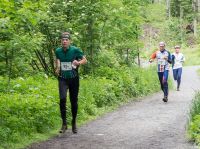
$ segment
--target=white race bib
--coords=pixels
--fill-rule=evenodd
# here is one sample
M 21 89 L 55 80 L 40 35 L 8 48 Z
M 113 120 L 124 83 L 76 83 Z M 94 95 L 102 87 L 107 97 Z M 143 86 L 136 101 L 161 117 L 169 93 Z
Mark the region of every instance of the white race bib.
M 67 71 L 72 70 L 72 63 L 70 62 L 61 62 L 61 70 L 63 71 Z
M 166 65 L 166 60 L 162 59 L 158 59 L 158 64 L 161 65 Z

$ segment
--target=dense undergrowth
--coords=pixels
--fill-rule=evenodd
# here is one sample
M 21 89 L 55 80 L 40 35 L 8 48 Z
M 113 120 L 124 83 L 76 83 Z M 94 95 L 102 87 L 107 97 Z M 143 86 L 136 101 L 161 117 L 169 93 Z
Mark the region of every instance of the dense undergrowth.
M 59 107 L 58 90 L 57 79 L 49 77 L 43 74 L 25 77 L 20 77 L 12 80 L 8 88 L 6 88 L 7 82 L 5 77 L 0 77 L 0 137 L 0 148 L 16 148 L 25 146 L 36 140 L 44 138 L 38 136 L 45 135 L 48 137 L 60 127 L 60 118 Z M 101 67 L 96 70 L 94 75 L 81 77 L 81 82 L 79 98 L 79 106 L 78 119 L 79 125 L 104 113 L 123 103 L 130 101 L 131 98 L 149 94 L 159 89 L 156 72 L 154 68 L 143 69 L 136 67 L 131 67 L 123 66 L 118 69 L 107 67 Z M 68 112 L 68 120 L 70 123 L 71 114 L 69 109 Z M 67 106 L 70 106 L 69 102 Z
M 188 130 L 189 138 L 200 146 L 200 92 L 198 91 L 195 96 L 191 105 L 190 112 L 190 118 L 188 126 Z M 200 75 L 200 68 L 198 71 L 199 77 Z

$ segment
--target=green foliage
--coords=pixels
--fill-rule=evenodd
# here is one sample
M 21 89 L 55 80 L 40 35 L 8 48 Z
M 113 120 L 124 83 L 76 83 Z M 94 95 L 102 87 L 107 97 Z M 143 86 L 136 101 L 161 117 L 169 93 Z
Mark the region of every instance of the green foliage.
M 174 47 L 174 45 L 179 45 L 177 44 L 181 45 L 185 44 L 186 46 L 186 31 L 184 30 L 184 26 L 185 22 L 181 22 L 181 20 L 176 18 L 171 18 L 170 20 L 166 21 L 166 24 L 168 24 L 164 27 L 162 28 L 164 29 L 162 34 L 164 41 L 165 41 L 170 44 L 170 46 Z
M 172 49 L 174 52 L 174 46 L 178 44 L 182 46 L 185 54 L 186 58 L 188 57 L 187 54 L 189 54 L 189 60 L 194 62 L 191 62 L 196 64 L 199 62 L 196 58 L 198 54 L 198 50 L 196 50 L 196 47 L 192 47 L 196 41 L 195 40 L 194 35 L 186 32 L 189 31 L 185 28 L 192 22 L 189 22 L 186 18 L 174 17 L 167 18 L 166 13 L 166 3 L 162 4 L 162 3 L 159 4 L 154 4 L 146 6 L 142 14 L 145 19 L 144 30 L 144 34 L 142 40 L 143 40 L 145 44 L 145 49 L 143 50 L 149 49 L 151 50 L 145 51 L 149 55 L 158 48 L 158 44 L 161 40 L 166 42 L 166 48 L 171 51 Z M 187 62 L 186 60 L 186 64 L 190 61 Z M 191 57 L 191 56 L 191 55 L 195 57 Z M 186 16 L 185 13 L 184 16 Z
M 197 116 L 194 116 L 193 120 L 190 124 L 189 129 L 188 133 L 189 132 L 190 139 L 191 139 L 197 143 L 199 146 L 200 144 L 200 115 L 195 115 Z
M 182 12 L 183 18 L 191 22 L 193 21 L 194 14 L 192 6 L 193 1 L 191 0 L 171 0 L 171 13 L 173 17 L 177 17 L 179 18 L 181 14 L 181 10 Z
M 132 1 L 128 0 L 124 1 L 119 1 L 115 0 L 109 1 L 105 0 L 101 1 L 99 0 L 91 1 L 85 0 L 87 1 L 70 1 L 61 3 L 56 1 L 49 1 L 50 5 L 48 12 L 48 18 L 42 22 L 42 28 L 41 32 L 49 37 L 46 42 L 51 44 L 49 49 L 55 49 L 59 44 L 58 38 L 61 32 L 67 29 L 72 33 L 73 37 L 73 43 L 82 49 L 86 55 L 89 61 L 88 65 L 84 69 L 88 74 L 91 70 L 95 69 L 95 61 L 102 49 L 111 49 L 116 51 L 119 53 L 129 48 L 133 51 L 137 51 L 139 45 L 138 42 L 138 37 L 140 33 L 139 25 L 140 25 L 142 19 L 139 13 L 140 11 L 139 6 L 145 3 L 137 0 Z
M 147 5 L 149 1 L 129 0 L 122 1 L 114 0 L 111 1 L 103 0 L 67 1 L 59 2 L 59 0 L 17 1 L 11 1 L 1 0 L 0 5 L 0 11 L 2 12 L 0 15 L 0 42 L 0 50 L 2 51 L 0 54 L 0 66 L 1 70 L 0 74 L 14 78 L 14 77 L 21 76 L 26 73 L 31 73 L 32 69 L 40 71 L 44 69 L 47 74 L 54 72 L 54 50 L 61 44 L 59 39 L 61 32 L 68 31 L 72 33 L 73 37 L 73 43 L 82 49 L 87 56 L 87 58 L 90 62 L 83 70 L 87 73 L 93 71 L 95 65 L 94 61 L 100 52 L 101 49 L 112 49 L 123 55 L 127 49 L 131 49 L 132 53 L 138 53 L 138 49 L 140 45 L 138 42 L 138 38 L 140 34 L 140 25 L 142 21 L 142 17 L 140 17 L 141 6 Z
M 188 132 L 190 139 L 191 139 L 197 143 L 199 146 L 200 142 L 200 93 L 198 92 L 197 92 L 194 98 L 190 111 L 190 122 L 188 128 Z
M 165 5 L 161 4 L 157 3 L 159 4 L 154 4 L 145 6 L 142 12 L 143 12 L 142 14 L 145 20 L 145 22 L 153 24 L 154 27 L 159 27 L 158 24 L 158 23 L 162 23 L 163 26 L 163 22 L 165 19 L 163 18 L 167 18 L 165 16 L 166 14 L 165 9 Z
M 57 84 L 57 80 L 49 77 L 43 73 L 35 75 L 35 71 L 47 68 L 47 71 L 54 72 L 54 51 L 60 44 L 59 36 L 62 31 L 70 31 L 72 34 L 73 43 L 82 49 L 86 55 L 89 61 L 85 67 L 81 68 L 81 73 L 84 69 L 84 76 L 81 80 L 81 84 L 79 98 L 79 104 L 78 121 L 82 123 L 103 113 L 107 110 L 127 101 L 131 98 L 146 95 L 159 89 L 158 79 L 154 68 L 141 69 L 134 65 L 134 61 L 139 51 L 138 50 L 141 45 L 139 39 L 141 32 L 140 26 L 142 22 L 141 12 L 146 5 L 152 1 L 130 0 L 125 0 L 121 1 L 115 0 L 108 1 L 104 0 L 67 1 L 51 0 L 12 1 L 0 0 L 0 31 L 0 95 L 0 148 L 17 148 L 16 144 L 26 145 L 26 140 L 35 140 L 35 136 L 39 134 L 49 134 L 51 130 L 57 130 L 60 125 L 59 103 Z M 69 123 L 71 120 L 70 103 L 68 99 L 67 116 Z M 153 19 L 160 20 L 159 16 Z M 151 23 L 149 15 L 147 19 Z M 41 66 L 46 63 L 46 66 Z M 10 78 L 12 78 L 8 84 Z M 156 10 L 161 11 L 161 9 Z
M 0 97 L 1 100 L 0 105 L 0 120 L 1 118 L 0 125 L 0 141 L 1 147 L 6 148 L 10 148 L 13 144 L 21 142 L 23 145 L 23 139 L 27 139 L 32 137 L 34 133 L 46 133 L 57 126 L 59 118 L 58 113 L 58 104 L 56 99 L 58 98 L 57 92 L 57 88 L 55 88 L 55 81 L 50 78 L 44 76 L 40 76 L 30 77 L 26 79 L 22 78 L 17 79 L 12 81 L 10 90 L 7 92 L 1 88 Z M 1 77 L 0 80 L 2 87 L 5 78 Z M 48 93 L 51 89 L 51 94 Z
M 178 18 L 173 18 L 164 20 L 165 16 L 165 14 L 161 13 L 158 14 L 163 14 L 163 16 L 159 16 L 162 18 L 162 22 L 161 20 L 153 23 L 153 25 L 157 26 L 157 27 L 159 31 L 159 37 L 155 38 L 157 41 L 158 39 L 157 43 L 160 40 L 162 40 L 166 42 L 168 47 L 171 46 L 170 48 L 173 47 L 178 44 L 181 45 L 187 45 L 187 37 L 185 27 L 187 23 L 187 21 L 181 20 Z M 163 25 L 164 24 L 166 25 Z
M 194 46 L 192 47 L 182 47 L 181 52 L 185 55 L 186 59 L 185 63 L 183 64 L 189 66 L 196 65 L 200 65 L 200 51 L 199 46 Z
M 42 74 L 24 78 L 20 77 L 11 81 L 9 89 L 5 89 L 6 82 L 4 77 L 0 77 L 0 100 L 1 98 L 0 107 L 0 147 L 7 148 L 16 148 L 16 144 L 21 144 L 21 146 L 26 145 L 26 140 L 34 140 L 36 134 L 49 134 L 52 130 L 57 129 L 60 124 L 59 103 L 58 95 L 57 80 L 49 77 L 46 75 Z M 145 95 L 158 90 L 159 86 L 156 72 L 151 68 L 143 70 L 137 67 L 129 67 L 125 66 L 117 68 L 113 68 L 106 66 L 108 67 L 99 67 L 95 73 L 96 76 L 86 76 L 81 79 L 81 84 L 79 98 L 78 122 L 82 123 L 103 113 L 109 109 L 127 101 L 131 98 Z M 69 100 L 68 101 L 68 107 L 67 118 L 70 123 L 71 120 L 71 116 Z M 22 142 L 23 139 L 24 144 Z
M 200 93 L 198 92 L 197 92 L 193 100 L 192 105 L 190 112 L 191 119 L 192 119 L 196 116 L 195 115 L 200 113 L 200 100 L 199 96 L 200 98 Z
M 41 11 L 43 10 L 43 4 L 42 0 L 40 2 L 32 1 L 33 2 L 27 1 L 13 1 L 1 0 L 0 3 L 0 52 L 0 68 L 1 70 L 0 75 L 6 75 L 10 77 L 16 77 L 33 70 L 31 69 L 30 64 L 31 60 L 35 57 L 33 50 L 40 49 L 44 37 L 41 33 L 37 31 L 37 25 L 42 17 Z

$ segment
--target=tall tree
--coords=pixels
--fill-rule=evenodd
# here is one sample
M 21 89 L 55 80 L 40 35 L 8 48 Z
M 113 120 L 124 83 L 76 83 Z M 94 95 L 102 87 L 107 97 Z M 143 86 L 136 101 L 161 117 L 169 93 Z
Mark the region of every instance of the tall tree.
M 42 15 L 38 11 L 40 12 L 43 7 L 43 1 L 23 1 L 25 2 L 19 1 L 13 1 L 1 0 L 0 5 L 0 11 L 3 13 L 0 13 L 0 51 L 1 49 L 0 58 L 0 69 L 2 70 L 0 73 L 2 75 L 8 74 L 9 78 L 14 77 L 20 75 L 24 72 L 29 72 L 29 64 L 30 60 L 34 57 L 33 50 L 39 48 L 41 42 L 43 38 L 41 34 L 36 30 L 37 23 L 41 19 Z
M 170 3 L 171 1 L 170 0 L 166 0 L 167 10 L 167 17 L 170 18 L 171 16 L 171 10 L 170 7 L 171 9 Z

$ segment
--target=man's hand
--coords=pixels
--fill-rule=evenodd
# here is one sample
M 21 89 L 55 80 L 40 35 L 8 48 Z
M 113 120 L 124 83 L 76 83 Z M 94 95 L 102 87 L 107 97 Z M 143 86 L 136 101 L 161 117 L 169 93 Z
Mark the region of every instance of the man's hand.
M 152 63 L 154 61 L 151 59 L 149 59 L 149 62 Z
M 78 66 L 80 65 L 80 62 L 76 60 L 75 59 L 72 63 L 73 65 Z
M 166 56 L 163 57 L 165 58 L 163 59 L 168 60 L 168 57 Z

